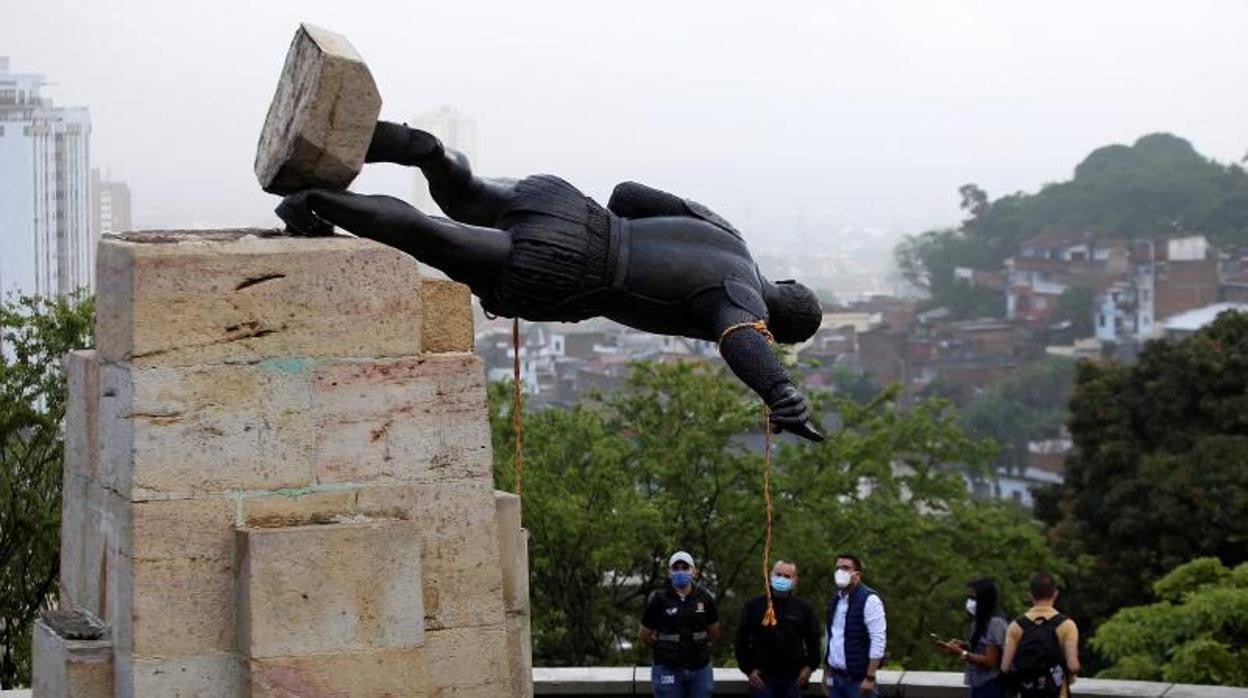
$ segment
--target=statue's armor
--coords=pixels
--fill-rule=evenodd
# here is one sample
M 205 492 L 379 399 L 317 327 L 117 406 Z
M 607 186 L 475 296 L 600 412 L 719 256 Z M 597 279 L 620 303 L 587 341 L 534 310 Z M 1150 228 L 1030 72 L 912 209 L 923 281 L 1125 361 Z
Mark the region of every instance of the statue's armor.
M 761 296 L 761 278 L 738 231 L 704 206 L 630 182 L 617 187 L 609 205 L 627 217 L 608 211 L 558 176 L 536 175 L 519 181 L 508 209 L 500 216 L 497 226 L 511 233 L 512 249 L 510 258 L 491 288 L 474 289 L 487 313 L 536 321 L 574 322 L 601 315 L 647 331 L 715 340 L 713 328 L 707 325 L 706 305 L 730 302 L 756 319 L 765 319 L 766 309 Z M 634 226 L 628 218 L 682 217 L 697 220 L 674 226 Z M 704 253 L 699 259 L 673 253 L 688 235 Z M 718 242 L 708 250 L 705 242 L 708 236 Z M 634 241 L 635 234 L 649 239 Z

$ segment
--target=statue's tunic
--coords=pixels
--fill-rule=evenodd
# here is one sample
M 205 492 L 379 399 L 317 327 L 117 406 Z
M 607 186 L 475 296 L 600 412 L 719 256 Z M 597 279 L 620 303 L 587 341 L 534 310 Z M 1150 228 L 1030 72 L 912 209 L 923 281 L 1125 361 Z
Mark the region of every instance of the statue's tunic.
M 481 299 L 483 308 L 491 314 L 535 321 L 556 321 L 575 322 L 603 314 L 607 292 L 621 280 L 619 254 L 625 221 L 615 216 L 564 180 L 551 175 L 535 175 L 520 180 L 510 205 L 499 219 L 498 226 L 511 234 L 511 256 L 491 289 L 473 289 Z

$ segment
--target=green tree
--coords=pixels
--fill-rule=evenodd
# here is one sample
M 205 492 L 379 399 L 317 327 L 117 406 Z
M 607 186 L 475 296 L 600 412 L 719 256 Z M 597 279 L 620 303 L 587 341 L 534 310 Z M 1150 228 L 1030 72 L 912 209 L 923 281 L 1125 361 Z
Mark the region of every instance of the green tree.
M 1092 621 L 1102 620 L 1121 607 L 1149 601 L 1150 583 L 1180 564 L 1199 556 L 1214 556 L 1229 565 L 1248 561 L 1248 556 L 1248 470 L 1248 328 L 1248 316 L 1224 312 L 1212 325 L 1183 340 L 1150 342 L 1135 365 L 1080 363 L 1072 403 L 1070 428 L 1074 444 L 1064 484 L 1044 510 L 1054 525 L 1050 534 L 1060 552 L 1069 559 L 1085 555 L 1090 562 L 1089 576 L 1076 586 L 1096 591 L 1072 598 Z
M 784 443 L 779 454 L 776 542 L 779 554 L 801 561 L 802 593 L 819 606 L 834 592 L 833 569 L 837 552 L 852 552 L 864 558 L 865 581 L 883 595 L 889 620 L 889 664 L 911 668 L 945 668 L 949 666 L 926 638 L 928 631 L 954 637 L 964 633 L 965 615 L 960 606 L 967 581 L 986 574 L 999 580 L 1006 600 L 1021 598 L 1026 575 L 1035 569 L 1065 570 L 1046 547 L 1040 525 L 1023 509 L 1008 503 L 972 501 L 961 473 L 961 468 L 983 469 L 996 448 L 989 442 L 968 437 L 946 401 L 926 400 L 909 410 L 897 409 L 895 385 L 864 406 L 841 399 L 824 406 L 835 411 L 844 425 L 819 446 Z M 1023 610 L 1007 603 L 1010 613 Z
M 991 439 L 1001 446 L 996 463 L 1012 470 L 1020 470 L 1025 466 L 1028 455 L 1028 444 L 1032 441 L 1055 437 L 1069 418 L 1068 405 L 1074 384 L 1075 360 L 1058 357 L 1049 357 L 1025 366 L 1013 375 L 990 386 L 963 410 L 961 418 L 964 428 L 975 437 Z
M 916 236 L 908 236 L 895 248 L 894 257 L 903 277 L 908 282 L 929 295 L 928 307 L 948 307 L 956 318 L 992 317 L 1004 315 L 1006 298 L 1000 290 L 978 287 L 956 277 L 955 270 L 959 267 L 987 270 L 998 270 L 1004 257 L 980 241 L 969 237 L 959 230 L 947 229 L 924 232 Z
M 762 542 L 753 505 L 761 501 L 756 464 L 738 439 L 757 419 L 737 382 L 702 366 L 640 363 L 634 367 L 623 389 L 604 395 L 597 404 L 527 413 L 524 424 L 524 520 L 531 533 L 530 545 L 535 661 L 557 664 L 617 663 L 640 653 L 629 654 L 625 647 L 635 639 L 639 612 L 646 596 L 665 582 L 667 554 L 684 547 L 705 563 L 702 571 L 712 588 L 726 588 L 753 571 L 753 559 L 746 553 Z M 510 401 L 495 400 L 496 482 L 505 489 L 512 485 Z M 748 511 L 749 516 L 723 516 L 725 511 Z
M 583 405 L 567 409 L 549 409 L 524 413 L 523 517 L 530 534 L 530 577 L 533 621 L 532 634 L 535 664 L 593 665 L 614 662 L 622 644 L 631 638 L 641 588 L 630 576 L 636 570 L 652 566 L 649 549 L 634 545 L 639 540 L 655 540 L 660 528 L 654 512 L 635 485 L 636 474 L 627 459 L 629 441 L 613 429 L 602 412 Z M 513 448 L 510 414 L 510 383 L 491 385 L 491 412 L 495 442 L 495 473 L 497 486 L 514 492 Z
M 61 425 L 65 407 L 66 388 L 61 359 L 69 350 L 91 346 L 93 303 L 88 298 L 46 299 L 22 296 L 9 299 L 0 310 L 0 544 L 0 687 L 9 688 L 29 681 L 32 622 L 54 597 L 59 569 L 59 533 L 62 450 Z
M 1114 663 L 1097 674 L 1103 678 L 1133 679 L 1219 685 L 1248 685 L 1248 562 L 1229 570 L 1217 558 L 1203 557 L 1181 565 L 1152 585 L 1157 603 L 1121 609 L 1099 627 L 1090 641 L 1091 646 Z
M 742 602 L 764 589 L 761 408 L 732 377 L 706 366 L 638 363 L 624 388 L 570 410 L 552 409 L 525 415 L 524 511 L 530 539 L 535 657 L 547 665 L 647 661 L 643 649 L 621 650 L 634 636 L 645 596 L 665 583 L 665 557 L 676 548 L 689 549 L 700 562 L 706 583 L 718 596 L 726 637 L 732 637 Z M 960 633 L 963 584 L 975 575 L 996 574 L 1015 599 L 1026 571 L 1055 565 L 1037 522 L 1013 505 L 972 503 L 955 463 L 983 465 L 991 445 L 966 438 L 944 402 L 925 402 L 911 412 L 898 410 L 895 387 L 865 403 L 814 392 L 816 410 L 835 410 L 842 425 L 819 445 L 776 438 L 771 489 L 775 518 L 772 558 L 795 559 L 801 567 L 801 593 L 819 608 L 830 593 L 834 555 L 841 549 L 853 549 L 867 560 L 867 581 L 879 587 L 889 607 L 892 661 L 910 666 L 940 666 L 938 656 L 923 639 L 927 630 Z M 512 477 L 509 401 L 495 388 L 496 482 L 508 488 Z M 727 641 L 716 652 L 722 666 L 732 652 Z
M 958 188 L 961 199 L 960 207 L 970 215 L 967 223 L 973 225 L 976 220 L 987 213 L 991 206 L 987 192 L 974 183 L 968 183 Z
M 833 392 L 859 403 L 869 402 L 879 394 L 881 388 L 869 374 L 864 371 L 841 366 L 834 368 L 830 373 L 829 382 Z
M 1094 289 L 1084 286 L 1072 286 L 1064 291 L 1058 299 L 1057 306 L 1050 320 L 1051 324 L 1070 323 L 1070 328 L 1068 332 L 1072 339 L 1091 337 L 1095 331 L 1094 322 L 1096 294 Z

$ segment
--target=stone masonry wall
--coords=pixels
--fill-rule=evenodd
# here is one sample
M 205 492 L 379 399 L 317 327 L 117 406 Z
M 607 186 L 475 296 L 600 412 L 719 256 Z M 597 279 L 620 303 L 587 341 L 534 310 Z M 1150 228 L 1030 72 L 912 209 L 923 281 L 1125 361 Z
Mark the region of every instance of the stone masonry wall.
M 200 696 L 391 695 L 414 696 L 531 695 L 528 625 L 527 544 L 516 497 L 493 492 L 483 369 L 472 351 L 472 323 L 467 288 L 447 281 L 421 278 L 416 261 L 387 247 L 350 237 L 301 239 L 245 230 L 202 232 L 159 231 L 104 238 L 98 253 L 97 348 L 68 356 L 69 385 L 62 537 L 62 606 L 90 612 L 109 627 L 116 696 Z

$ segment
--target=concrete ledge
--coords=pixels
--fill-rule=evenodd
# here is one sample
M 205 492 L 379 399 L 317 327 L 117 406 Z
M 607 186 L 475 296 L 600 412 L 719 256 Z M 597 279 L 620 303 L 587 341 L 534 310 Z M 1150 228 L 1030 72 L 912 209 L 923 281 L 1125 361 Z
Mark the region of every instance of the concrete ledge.
M 533 668 L 534 696 L 619 696 L 650 695 L 649 667 L 569 667 L 565 668 Z M 1248 688 L 1127 681 L 1084 679 L 1076 683 L 1075 696 L 1162 696 L 1166 698 L 1248 698 Z M 881 695 L 920 698 L 939 695 L 955 680 L 960 684 L 961 674 L 949 672 L 896 672 L 880 671 Z M 744 676 L 734 669 L 716 669 L 716 695 L 741 695 L 746 693 Z M 32 698 L 30 689 L 0 691 L 0 698 Z M 906 677 L 940 676 L 939 686 L 927 686 Z M 806 695 L 822 695 L 814 682 Z
M 1181 684 L 1175 684 L 1164 694 L 1165 698 L 1231 698 L 1248 695 L 1248 688 L 1243 688 Z
M 635 667 L 603 667 L 533 668 L 534 696 L 624 696 L 651 695 L 649 666 Z M 1248 698 L 1248 688 L 1186 685 L 1157 682 L 1081 679 L 1074 686 L 1074 696 L 1128 696 L 1140 698 Z M 881 696 L 913 698 L 942 698 L 946 696 L 966 696 L 961 673 L 916 671 L 879 671 L 878 683 Z M 716 668 L 715 673 L 715 695 L 748 695 L 746 679 L 736 668 Z M 819 684 L 822 675 L 817 673 L 804 695 L 822 696 Z
M 648 668 L 624 667 L 588 667 L 536 668 L 532 670 L 533 675 L 534 695 L 633 695 L 636 682 L 636 675 Z M 648 687 L 648 672 L 646 676 Z

